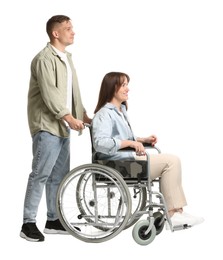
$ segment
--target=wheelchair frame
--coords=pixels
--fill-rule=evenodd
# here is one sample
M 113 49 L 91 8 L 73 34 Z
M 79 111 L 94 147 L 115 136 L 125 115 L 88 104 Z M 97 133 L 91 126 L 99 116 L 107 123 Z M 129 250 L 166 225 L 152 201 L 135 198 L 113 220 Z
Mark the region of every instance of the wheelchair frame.
M 135 242 L 141 245 L 149 245 L 162 231 L 167 220 L 171 231 L 180 230 L 188 227 L 183 225 L 173 227 L 169 217 L 165 200 L 160 190 L 159 179 L 150 180 L 150 170 L 149 149 L 155 149 L 157 153 L 162 153 L 157 147 L 148 146 L 146 149 L 147 162 L 146 160 L 147 178 L 126 178 L 116 169 L 106 165 L 103 165 L 103 161 L 95 160 L 92 146 L 92 163 L 81 165 L 71 170 L 63 179 L 59 187 L 57 195 L 57 210 L 59 218 L 65 229 L 73 236 L 82 241 L 92 243 L 98 243 L 107 241 L 113 238 L 123 230 L 133 226 L 132 235 Z M 119 151 L 135 151 L 132 149 L 126 148 Z M 139 220 L 143 215 L 147 215 L 146 220 Z M 158 184 L 158 189 L 154 190 L 155 184 Z M 88 127 L 91 135 L 90 125 L 84 125 Z

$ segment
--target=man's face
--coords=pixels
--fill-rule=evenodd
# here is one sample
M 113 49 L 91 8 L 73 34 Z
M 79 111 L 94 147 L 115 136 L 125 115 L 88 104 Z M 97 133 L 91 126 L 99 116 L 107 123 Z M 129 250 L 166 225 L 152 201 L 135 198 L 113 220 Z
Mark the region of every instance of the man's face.
M 53 33 L 54 35 L 57 39 L 62 45 L 67 46 L 73 44 L 74 40 L 74 36 L 75 34 L 73 30 L 73 27 L 71 21 L 65 21 L 57 25 L 54 29 Z

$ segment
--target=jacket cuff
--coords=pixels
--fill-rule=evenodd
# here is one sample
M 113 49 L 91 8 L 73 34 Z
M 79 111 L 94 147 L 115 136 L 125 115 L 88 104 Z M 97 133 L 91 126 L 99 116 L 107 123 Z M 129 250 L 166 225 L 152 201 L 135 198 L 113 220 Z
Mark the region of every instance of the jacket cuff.
M 61 111 L 57 114 L 56 113 L 56 117 L 55 115 L 56 119 L 60 119 L 64 116 L 68 114 L 70 114 L 70 113 L 69 109 L 65 109 Z

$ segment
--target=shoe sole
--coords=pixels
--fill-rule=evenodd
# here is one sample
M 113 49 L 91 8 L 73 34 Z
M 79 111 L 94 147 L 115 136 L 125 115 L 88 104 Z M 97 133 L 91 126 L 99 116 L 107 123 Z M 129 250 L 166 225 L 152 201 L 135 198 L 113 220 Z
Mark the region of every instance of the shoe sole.
M 21 231 L 20 233 L 20 237 L 26 239 L 27 241 L 34 242 L 40 242 L 44 241 L 44 239 L 40 240 L 42 239 L 37 239 L 31 238 L 25 235 L 26 234 Z
M 43 232 L 46 234 L 59 234 L 68 235 L 70 234 L 66 231 L 61 230 L 51 229 L 45 228 Z

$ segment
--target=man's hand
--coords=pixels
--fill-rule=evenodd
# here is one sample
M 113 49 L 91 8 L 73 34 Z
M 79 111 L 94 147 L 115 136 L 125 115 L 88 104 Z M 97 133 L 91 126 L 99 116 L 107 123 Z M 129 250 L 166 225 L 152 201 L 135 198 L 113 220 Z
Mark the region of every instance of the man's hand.
M 71 114 L 68 114 L 64 116 L 63 119 L 68 123 L 70 128 L 74 130 L 79 131 L 83 129 L 84 129 L 84 125 L 83 121 L 77 119 L 72 116 Z

